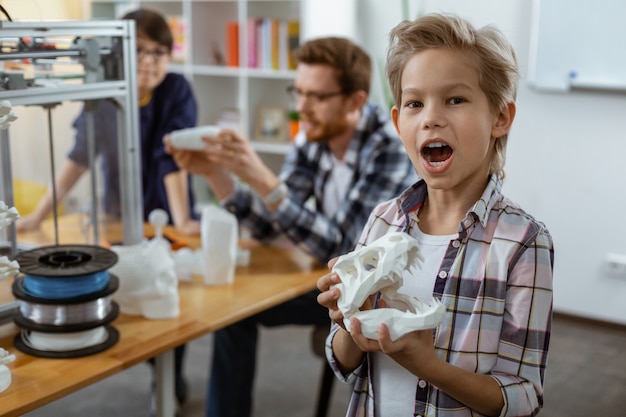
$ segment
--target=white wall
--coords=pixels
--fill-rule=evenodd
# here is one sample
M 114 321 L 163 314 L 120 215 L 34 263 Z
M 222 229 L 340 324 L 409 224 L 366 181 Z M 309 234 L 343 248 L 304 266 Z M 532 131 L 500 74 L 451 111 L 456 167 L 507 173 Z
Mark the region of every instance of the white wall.
M 442 11 L 456 13 L 479 25 L 494 24 L 503 30 L 516 49 L 522 76 L 517 103 L 518 112 L 509 140 L 504 193 L 545 223 L 553 236 L 555 244 L 554 298 L 555 311 L 626 324 L 626 276 L 617 279 L 609 274 L 604 264 L 604 256 L 611 251 L 626 255 L 626 224 L 623 220 L 626 203 L 626 93 L 594 92 L 575 92 L 552 94 L 536 92 L 527 86 L 532 2 L 527 0 L 511 0 L 500 2 L 488 0 L 424 0 L 410 2 L 409 17 L 415 18 L 418 12 Z M 360 0 L 358 14 L 358 40 L 377 59 L 384 60 L 388 31 L 402 19 L 402 0 Z

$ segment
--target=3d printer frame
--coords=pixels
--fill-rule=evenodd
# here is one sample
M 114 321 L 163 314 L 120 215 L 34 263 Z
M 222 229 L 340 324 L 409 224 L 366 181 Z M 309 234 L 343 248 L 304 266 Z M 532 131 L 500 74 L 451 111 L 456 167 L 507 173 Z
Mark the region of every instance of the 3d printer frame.
M 136 76 L 135 22 L 131 20 L 112 20 L 106 21 L 22 22 L 0 21 L 0 62 L 31 62 L 69 58 L 82 65 L 83 73 L 79 82 L 73 80 L 66 82 L 60 77 L 55 84 L 39 82 L 36 77 L 29 79 L 18 72 L 0 70 L 0 101 L 9 100 L 12 106 L 29 105 L 51 106 L 66 101 L 82 101 L 88 103 L 95 100 L 112 99 L 117 104 L 118 138 L 122 224 L 124 245 L 139 243 L 143 237 L 143 224 L 141 204 L 141 184 L 138 106 Z M 10 206 L 14 205 L 9 137 L 10 129 L 0 131 L 0 199 Z M 87 111 L 87 134 L 93 179 L 95 152 L 92 111 Z M 94 244 L 98 244 L 97 221 L 98 216 L 95 183 L 92 182 L 91 216 L 94 229 Z M 8 228 L 12 256 L 16 253 L 16 242 L 15 225 Z M 61 48 L 57 47 L 58 39 L 71 39 L 69 46 Z

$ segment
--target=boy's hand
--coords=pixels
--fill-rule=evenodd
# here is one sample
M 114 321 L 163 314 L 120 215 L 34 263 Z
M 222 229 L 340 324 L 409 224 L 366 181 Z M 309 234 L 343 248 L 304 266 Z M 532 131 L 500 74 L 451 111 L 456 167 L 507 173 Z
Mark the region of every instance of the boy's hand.
M 344 317 L 337 305 L 337 300 L 339 299 L 340 293 L 339 289 L 333 286 L 341 282 L 339 276 L 335 273 L 328 273 L 317 280 L 317 287 L 321 292 L 317 297 L 318 303 L 329 310 L 329 316 L 331 320 L 335 322 L 345 330 L 345 327 L 343 321 Z
M 319 304 L 329 309 L 329 316 L 331 320 L 335 322 L 346 331 L 344 321 L 344 315 L 338 307 L 337 302 L 340 296 L 340 290 L 334 285 L 341 283 L 341 279 L 337 273 L 331 272 L 318 279 L 317 287 L 321 292 L 317 298 Z M 374 308 L 376 293 L 369 296 L 359 310 L 368 310 Z M 328 263 L 328 267 L 330 270 L 339 258 L 333 258 Z

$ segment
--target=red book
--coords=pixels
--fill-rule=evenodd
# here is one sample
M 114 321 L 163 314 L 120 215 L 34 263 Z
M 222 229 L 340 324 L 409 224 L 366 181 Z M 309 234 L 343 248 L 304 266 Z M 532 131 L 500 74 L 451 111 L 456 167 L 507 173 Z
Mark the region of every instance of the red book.
M 237 21 L 228 21 L 226 28 L 226 65 L 233 67 L 239 67 L 239 29 Z

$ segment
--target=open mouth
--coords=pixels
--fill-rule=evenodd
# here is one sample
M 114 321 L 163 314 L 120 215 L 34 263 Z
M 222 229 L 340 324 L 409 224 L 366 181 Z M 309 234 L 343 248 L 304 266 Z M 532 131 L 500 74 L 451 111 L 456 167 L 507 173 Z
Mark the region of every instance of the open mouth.
M 446 160 L 450 158 L 453 152 L 451 147 L 441 142 L 433 142 L 428 144 L 422 149 L 421 153 L 423 158 L 431 165 L 436 167 L 443 164 Z

